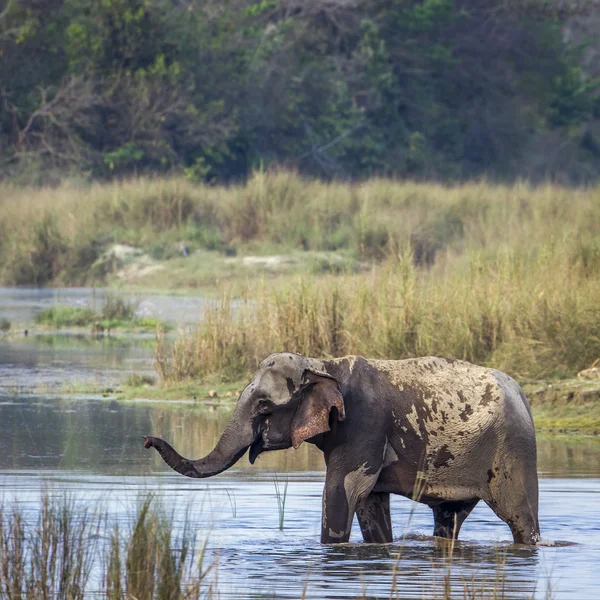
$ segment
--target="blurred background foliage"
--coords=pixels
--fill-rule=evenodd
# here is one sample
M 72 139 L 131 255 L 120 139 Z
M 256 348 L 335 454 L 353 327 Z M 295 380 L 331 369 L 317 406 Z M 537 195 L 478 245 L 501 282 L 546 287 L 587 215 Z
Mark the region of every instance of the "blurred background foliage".
M 382 175 L 451 181 L 483 176 L 498 180 L 525 178 L 580 184 L 597 178 L 600 167 L 600 109 L 596 27 L 584 27 L 598 17 L 597 11 L 586 12 L 586 2 L 565 2 L 487 0 L 0 0 L 0 179 L 23 183 L 51 183 L 65 177 L 110 178 L 150 172 L 178 172 L 195 181 L 238 181 L 258 167 L 288 166 L 308 175 L 329 178 L 359 178 Z

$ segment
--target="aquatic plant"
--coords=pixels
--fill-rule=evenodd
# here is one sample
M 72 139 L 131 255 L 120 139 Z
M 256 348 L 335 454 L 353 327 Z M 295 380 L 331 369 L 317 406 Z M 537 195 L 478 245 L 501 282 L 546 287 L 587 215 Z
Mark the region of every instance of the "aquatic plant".
M 99 313 L 89 308 L 71 306 L 66 304 L 56 304 L 38 313 L 35 320 L 38 325 L 56 328 L 90 327 L 93 334 L 101 334 L 111 330 L 126 329 L 153 331 L 159 325 L 164 328 L 170 327 L 153 317 L 139 317 L 134 314 L 138 303 L 129 301 L 113 294 L 108 294 L 105 305 Z
M 110 292 L 106 296 L 105 302 L 102 308 L 101 313 L 105 319 L 119 321 L 130 321 L 134 319 L 137 310 L 139 306 L 139 302 L 130 300 Z
M 40 512 L 36 524 L 27 524 L 21 507 L 15 503 L 12 508 L 0 503 L 0 598 L 14 599 L 31 598 L 50 600 L 61 598 L 72 600 L 83 600 L 96 550 L 101 518 L 85 509 L 76 511 L 73 502 L 64 498 L 60 500 L 53 499 L 48 495 L 44 495 L 41 501 Z
M 286 477 L 283 482 L 279 481 L 278 477 L 275 474 L 273 478 L 278 508 L 279 524 L 279 530 L 283 530 L 284 526 L 285 512 L 285 506 L 286 502 L 289 479 Z M 283 487 L 280 486 L 283 483 Z

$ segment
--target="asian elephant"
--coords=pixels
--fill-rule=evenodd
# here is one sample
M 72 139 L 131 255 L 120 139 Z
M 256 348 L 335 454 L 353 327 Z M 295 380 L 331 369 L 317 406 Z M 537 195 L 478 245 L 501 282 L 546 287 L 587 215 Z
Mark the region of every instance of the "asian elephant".
M 291 353 L 276 353 L 265 359 L 241 394 L 231 418 L 215 448 L 205 457 L 194 461 L 182 457 L 165 441 L 147 435 L 144 447 L 155 447 L 169 467 L 188 477 L 201 478 L 213 476 L 233 466 L 249 448 L 249 459 L 252 464 L 262 452 L 299 446 L 303 442 L 312 443 L 323 452 L 327 469 L 323 498 L 321 542 L 326 544 L 348 542 L 355 513 L 366 542 L 381 543 L 392 541 L 389 501 L 390 493 L 406 496 L 433 508 L 435 536 L 456 538 L 463 522 L 481 499 L 510 527 L 515 543 L 534 545 L 539 539 L 536 441 L 531 411 L 523 391 L 513 379 L 501 372 L 461 361 L 431 357 L 402 360 L 371 360 L 353 355 L 324 361 Z

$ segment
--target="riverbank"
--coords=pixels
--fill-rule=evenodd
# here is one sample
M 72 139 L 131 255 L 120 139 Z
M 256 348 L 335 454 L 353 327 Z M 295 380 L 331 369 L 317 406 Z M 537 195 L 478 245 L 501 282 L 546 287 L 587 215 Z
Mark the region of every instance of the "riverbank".
M 531 404 L 537 431 L 560 433 L 577 433 L 597 436 L 600 435 L 600 379 L 586 379 L 579 378 L 566 380 L 533 382 L 522 385 Z
M 145 403 L 178 409 L 185 408 L 191 410 L 231 410 L 248 380 L 222 382 L 216 377 L 210 377 L 203 381 L 187 381 L 164 386 L 158 385 L 158 379 L 151 376 L 134 375 L 128 377 L 122 384 L 105 386 L 73 383 L 57 387 L 39 386 L 27 393 L 80 397 L 92 397 L 121 402 Z M 564 380 L 528 382 L 522 384 L 531 405 L 537 432 L 541 434 L 566 434 L 596 436 L 600 437 L 600 380 L 568 379 Z
M 600 436 L 600 381 L 584 381 L 577 379 L 550 382 L 546 381 L 524 384 L 524 388 L 532 407 L 537 432 L 553 434 L 575 434 Z M 233 406 L 239 394 L 248 381 L 243 381 L 222 384 L 216 381 L 210 381 L 200 384 L 186 383 L 165 387 L 142 385 L 124 385 L 116 397 L 126 401 L 130 400 L 143 401 L 143 399 L 154 401 L 175 402 L 179 400 L 190 406 Z

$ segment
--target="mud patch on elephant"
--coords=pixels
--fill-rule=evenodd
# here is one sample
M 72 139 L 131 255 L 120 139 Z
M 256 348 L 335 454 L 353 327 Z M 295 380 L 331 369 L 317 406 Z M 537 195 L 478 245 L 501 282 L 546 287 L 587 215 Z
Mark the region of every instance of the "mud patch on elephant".
M 493 387 L 489 382 L 486 386 L 484 393 L 479 403 L 480 406 L 486 406 L 492 402 L 499 400 L 499 397 L 493 395 Z
M 460 418 L 465 422 L 466 422 L 470 419 L 469 418 L 473 413 L 474 412 L 470 404 L 466 404 L 464 410 L 460 412 Z
M 455 458 L 451 451 L 449 449 L 447 445 L 443 445 L 438 451 L 434 460 L 433 463 L 434 468 L 439 468 L 443 466 L 448 466 L 449 461 Z

